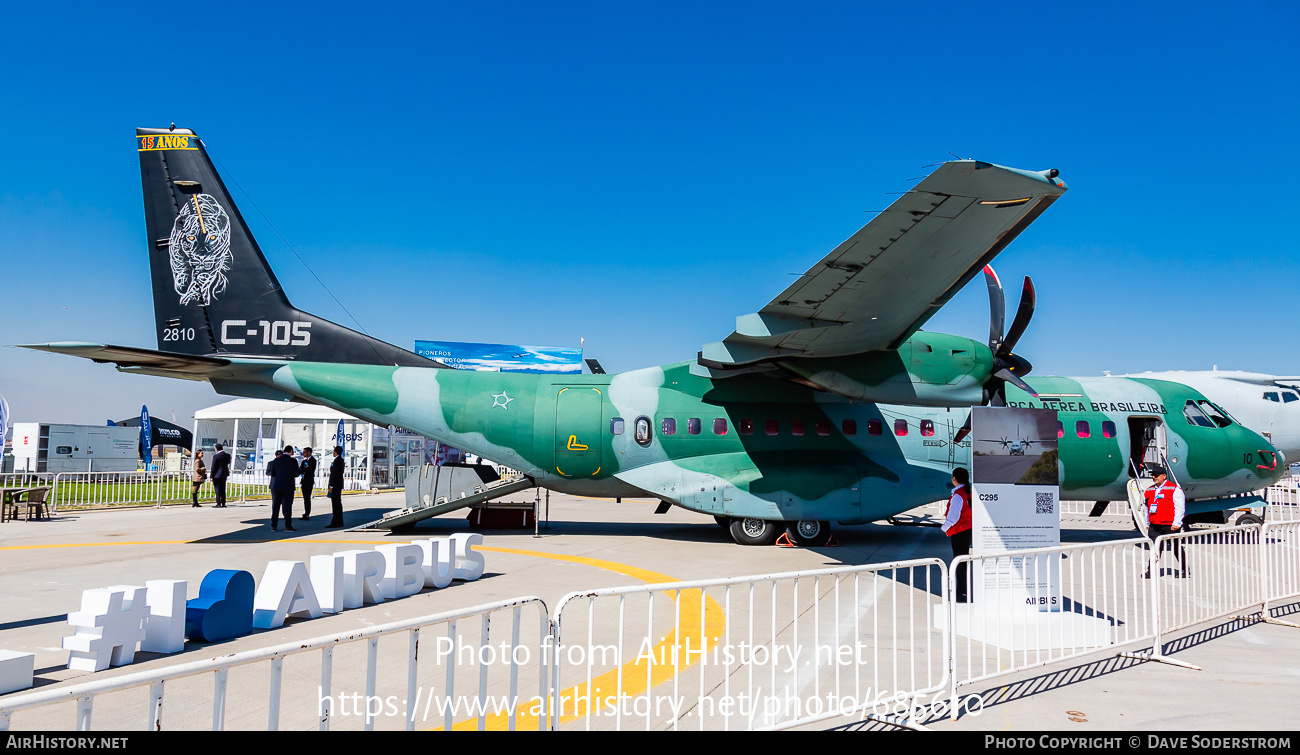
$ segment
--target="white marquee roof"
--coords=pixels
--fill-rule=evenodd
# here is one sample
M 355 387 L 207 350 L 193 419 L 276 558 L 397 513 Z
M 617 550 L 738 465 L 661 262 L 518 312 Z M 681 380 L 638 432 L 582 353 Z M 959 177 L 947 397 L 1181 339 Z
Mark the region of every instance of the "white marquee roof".
M 200 420 L 239 419 L 256 419 L 260 416 L 267 420 L 281 419 L 294 420 L 336 421 L 340 419 L 352 420 L 356 418 L 333 409 L 312 404 L 259 399 L 239 398 L 197 411 L 193 417 Z

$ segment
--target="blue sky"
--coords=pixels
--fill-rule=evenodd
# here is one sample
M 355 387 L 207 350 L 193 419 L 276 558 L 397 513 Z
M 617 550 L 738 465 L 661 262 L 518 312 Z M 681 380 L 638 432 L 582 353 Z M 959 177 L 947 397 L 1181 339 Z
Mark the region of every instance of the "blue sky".
M 731 333 L 735 316 L 754 311 L 928 171 L 923 167 L 958 155 L 1029 169 L 1056 167 L 1072 189 L 996 260 L 1014 307 L 1019 277 L 1033 274 L 1040 295 L 1037 316 L 1018 348 L 1041 374 L 1090 375 L 1147 370 L 1229 368 L 1300 374 L 1289 331 L 1295 321 L 1298 11 L 1289 3 L 1043 4 L 544 3 L 217 5 L 203 6 L 16 5 L 1 32 L 0 181 L 0 344 L 77 340 L 155 347 L 134 127 L 177 123 L 201 134 L 294 304 L 319 315 L 354 324 L 266 223 L 268 217 L 368 332 L 409 349 L 417 339 L 577 346 L 579 340 L 611 372 L 692 358 L 701 345 Z M 137 414 L 141 402 L 163 419 L 223 400 L 206 385 L 126 375 L 79 360 L 0 347 L 0 386 L 18 421 L 98 422 Z M 926 327 L 986 339 L 987 297 L 978 278 Z

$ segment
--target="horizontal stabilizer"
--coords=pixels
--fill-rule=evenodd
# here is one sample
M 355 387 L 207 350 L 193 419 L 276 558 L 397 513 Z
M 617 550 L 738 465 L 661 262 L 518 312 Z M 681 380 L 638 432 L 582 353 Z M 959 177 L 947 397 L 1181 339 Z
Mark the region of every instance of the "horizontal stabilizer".
M 57 343 L 19 345 L 25 348 L 86 358 L 98 363 L 112 363 L 122 368 L 131 367 L 141 367 L 173 372 L 193 373 L 197 376 L 205 376 L 232 364 L 228 359 L 150 350 L 132 347 L 76 342 L 55 342 Z

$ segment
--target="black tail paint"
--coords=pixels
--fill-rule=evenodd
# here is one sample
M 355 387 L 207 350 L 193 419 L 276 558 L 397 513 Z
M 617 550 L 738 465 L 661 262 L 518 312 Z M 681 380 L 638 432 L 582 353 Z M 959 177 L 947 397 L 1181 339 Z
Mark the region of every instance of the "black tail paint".
M 405 350 L 296 309 L 290 303 L 205 151 L 203 143 L 190 129 L 137 129 L 137 145 L 140 159 L 159 349 L 168 352 L 212 356 L 251 356 L 306 361 L 434 367 L 442 365 Z

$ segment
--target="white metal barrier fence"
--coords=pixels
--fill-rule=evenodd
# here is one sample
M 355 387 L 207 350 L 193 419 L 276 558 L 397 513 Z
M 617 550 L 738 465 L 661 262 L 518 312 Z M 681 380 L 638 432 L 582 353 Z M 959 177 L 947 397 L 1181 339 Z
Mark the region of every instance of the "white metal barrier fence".
M 137 472 L 87 472 L 59 473 L 55 478 L 53 502 L 57 508 L 64 509 L 105 505 L 150 504 L 160 506 L 166 503 L 192 500 L 193 485 L 189 471 L 141 471 Z M 264 474 L 259 481 L 251 475 L 232 475 L 226 486 L 227 501 L 247 498 L 268 497 L 269 491 Z M 210 480 L 200 485 L 198 492 L 198 502 L 210 502 L 215 500 L 215 490 Z
M 951 627 L 952 701 L 955 705 L 960 687 L 995 677 L 1073 658 L 1110 646 L 1128 644 L 1153 637 L 1156 631 L 1150 609 L 1150 590 L 1143 586 L 1143 574 L 1149 559 L 1144 538 L 1083 545 L 1072 545 L 977 556 L 960 556 L 952 562 L 949 587 L 958 596 L 961 578 L 967 580 L 971 603 L 952 603 Z
M 1264 599 L 1261 616 L 1267 621 L 1279 623 L 1271 614 L 1277 602 L 1300 598 L 1300 521 L 1268 522 L 1261 528 L 1260 537 L 1262 556 L 1261 561 L 1265 580 Z
M 1182 532 L 1158 537 L 1154 544 L 1149 584 L 1155 598 L 1157 634 L 1155 640 L 1158 649 L 1164 633 L 1176 631 L 1216 618 L 1246 611 L 1253 606 L 1263 606 L 1266 582 L 1262 569 L 1263 551 L 1260 546 L 1260 525 L 1250 524 L 1227 528 Z
M 1265 522 L 1282 521 L 1300 521 L 1300 491 L 1296 488 L 1294 479 L 1280 481 L 1284 483 L 1265 489 L 1264 496 L 1267 503 L 1264 514 Z
M 568 594 L 556 607 L 555 706 L 557 728 L 612 729 L 722 729 L 784 728 L 845 715 L 886 715 L 893 704 L 928 694 L 946 695 L 946 622 L 931 619 L 946 614 L 944 591 L 946 564 L 934 558 L 884 564 L 599 590 Z
M 77 731 L 90 731 L 93 712 L 100 729 L 213 729 L 400 729 L 547 729 L 547 674 L 550 622 L 543 600 L 529 596 L 331 635 L 64 687 L 0 698 L 0 731 L 8 730 L 18 716 L 25 729 L 58 730 L 70 723 Z M 286 689 L 299 693 L 286 701 L 281 692 Z M 536 610 L 537 618 L 522 616 L 525 609 Z M 461 693 L 458 681 L 471 689 Z
M 0 473 L 0 488 L 27 488 L 53 485 L 55 473 L 19 472 Z
M 955 718 L 960 689 L 981 681 L 1135 643 L 1151 641 L 1152 652 L 1119 654 L 1188 665 L 1162 655 L 1162 638 L 1170 632 L 1261 607 L 1263 620 L 1296 626 L 1272 617 L 1278 602 L 1300 599 L 1300 522 L 1272 522 L 1138 539 L 961 557 L 950 567 L 936 559 L 569 593 L 558 605 L 551 623 L 544 602 L 529 597 L 88 683 L 0 698 L 0 731 L 8 728 L 16 711 L 36 717 L 25 728 L 55 729 L 60 719 L 88 731 L 92 712 L 115 729 L 139 722 L 161 729 L 164 684 L 169 695 L 167 728 L 328 728 L 333 724 L 369 729 L 438 725 L 443 728 L 726 729 L 784 728 L 848 715 L 910 725 L 915 704 L 925 695 L 945 696 Z M 333 672 L 350 649 L 357 655 L 342 668 L 366 671 L 352 686 Z M 475 694 L 457 696 L 457 667 L 478 680 Z M 284 687 L 308 693 L 282 707 L 280 691 Z M 963 574 L 973 603 L 954 603 Z M 539 612 L 535 624 L 520 616 L 531 605 Z M 498 616 L 510 611 L 507 642 Z M 303 654 L 320 650 L 319 664 Z
M 54 509 L 80 508 L 109 505 L 156 505 L 193 500 L 193 484 L 190 471 L 139 471 L 135 472 L 82 472 L 46 474 L 25 481 L 5 482 L 6 486 L 27 486 L 47 485 L 53 487 L 50 501 Z M 226 500 L 233 501 L 270 497 L 269 478 L 262 472 L 231 473 L 226 482 Z M 197 500 L 201 503 L 215 502 L 215 485 L 210 479 L 199 485 Z M 345 476 L 345 490 L 366 489 L 368 483 L 365 479 Z M 317 496 L 324 497 L 327 476 L 318 470 L 314 491 Z

